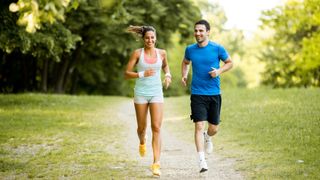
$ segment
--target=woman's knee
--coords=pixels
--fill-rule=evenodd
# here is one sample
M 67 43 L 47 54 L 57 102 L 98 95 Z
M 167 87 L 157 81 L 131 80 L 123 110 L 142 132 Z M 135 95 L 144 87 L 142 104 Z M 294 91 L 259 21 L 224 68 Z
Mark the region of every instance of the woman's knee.
M 146 127 L 138 127 L 137 130 L 138 134 L 142 134 L 146 133 Z
M 159 125 L 152 125 L 151 128 L 153 133 L 160 133 L 161 129 L 161 126 Z

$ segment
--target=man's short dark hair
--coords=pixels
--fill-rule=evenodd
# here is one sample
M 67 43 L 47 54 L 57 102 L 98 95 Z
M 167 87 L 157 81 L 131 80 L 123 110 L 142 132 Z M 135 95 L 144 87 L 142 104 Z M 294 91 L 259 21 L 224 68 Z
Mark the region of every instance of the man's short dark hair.
M 204 25 L 205 25 L 207 31 L 210 31 L 210 24 L 205 20 L 199 20 L 199 21 L 195 23 L 195 26 L 199 24 Z

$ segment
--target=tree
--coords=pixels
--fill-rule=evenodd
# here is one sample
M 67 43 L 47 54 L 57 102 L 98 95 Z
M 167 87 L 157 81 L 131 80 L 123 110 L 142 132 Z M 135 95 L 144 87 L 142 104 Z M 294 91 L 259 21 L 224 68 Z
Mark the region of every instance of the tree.
M 302 1 L 294 0 L 290 0 L 282 7 L 277 7 L 271 10 L 264 12 L 261 18 L 263 24 L 262 28 L 266 29 L 270 29 L 273 31 L 272 35 L 264 40 L 264 45 L 265 47 L 260 58 L 266 65 L 263 82 L 274 87 L 301 87 L 320 86 L 320 56 L 319 52 L 320 46 L 320 0 L 306 0 Z
M 12 92 L 30 91 L 28 90 L 38 91 L 42 88 L 45 91 L 61 93 L 67 93 L 112 94 L 123 95 L 128 94 L 132 91 L 128 87 L 128 83 L 123 81 L 123 75 L 124 67 L 132 50 L 139 47 L 139 42 L 135 41 L 134 37 L 124 31 L 130 24 L 143 25 L 153 25 L 157 30 L 159 48 L 165 48 L 171 44 L 171 36 L 174 32 L 178 32 L 184 37 L 188 37 L 192 34 L 192 29 L 188 29 L 189 25 L 194 23 L 195 20 L 200 18 L 200 10 L 188 1 L 182 0 L 167 1 L 147 0 L 142 2 L 138 0 L 126 1 L 111 1 L 106 0 L 94 1 L 80 0 L 79 6 L 76 10 L 63 13 L 65 17 L 64 21 L 58 20 L 51 24 L 45 21 L 41 21 L 41 28 L 31 33 L 26 32 L 22 27 L 16 25 L 15 23 L 19 18 L 19 13 L 12 13 L 7 10 L 10 3 L 2 4 L 3 10 L 0 18 L 7 19 L 1 26 L 0 31 L 0 54 L 3 60 L 0 68 L 8 67 L 12 68 L 5 73 L 0 72 L 1 91 Z M 23 83 L 19 74 L 13 69 L 13 64 L 20 69 L 28 69 L 27 72 L 32 71 L 32 76 L 26 76 L 27 86 L 18 86 Z M 12 79 L 10 76 L 14 74 L 17 78 Z M 190 12 L 185 10 L 191 8 Z M 43 1 L 49 3 L 52 1 Z
M 9 7 L 10 1 L 2 1 L 0 12 L 0 22 L 2 22 L 0 28 L 0 48 L 1 62 L 0 67 L 1 71 L 0 80 L 1 86 L 1 91 L 6 92 L 35 91 L 44 90 L 42 91 L 47 91 L 47 77 L 50 76 L 48 70 L 48 64 L 60 62 L 63 55 L 70 53 L 75 47 L 76 43 L 80 41 L 81 37 L 71 33 L 69 29 L 65 28 L 61 22 L 56 22 L 51 25 L 49 24 L 43 24 L 41 29 L 34 33 L 28 33 L 23 27 L 15 25 L 19 18 L 18 14 L 9 12 Z M 59 75 L 61 69 L 56 69 L 57 74 Z
M 30 0 L 19 0 L 16 4 L 15 2 L 10 3 L 9 10 L 12 12 L 19 12 L 19 17 L 16 23 L 22 26 L 26 26 L 26 31 L 30 33 L 36 32 L 36 30 L 41 28 L 43 24 L 49 23 L 52 24 L 59 20 L 63 22 L 65 18 L 64 13 L 72 9 L 76 9 L 79 4 L 78 0 L 57 0 L 53 1 L 47 0 L 42 1 Z

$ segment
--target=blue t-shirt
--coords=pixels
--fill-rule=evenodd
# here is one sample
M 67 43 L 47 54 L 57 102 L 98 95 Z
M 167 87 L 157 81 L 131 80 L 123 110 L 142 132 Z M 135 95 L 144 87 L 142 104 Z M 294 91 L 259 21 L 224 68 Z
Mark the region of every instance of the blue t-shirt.
M 224 48 L 224 47 L 216 43 L 209 41 L 208 45 L 204 47 L 199 47 L 197 43 L 188 46 L 185 51 L 185 59 L 192 62 L 192 77 L 191 90 L 191 94 L 204 95 L 220 95 L 220 77 L 212 78 L 208 71 L 212 71 L 212 67 L 217 69 L 220 68 L 220 60 L 225 61 L 229 57 L 228 53 Z

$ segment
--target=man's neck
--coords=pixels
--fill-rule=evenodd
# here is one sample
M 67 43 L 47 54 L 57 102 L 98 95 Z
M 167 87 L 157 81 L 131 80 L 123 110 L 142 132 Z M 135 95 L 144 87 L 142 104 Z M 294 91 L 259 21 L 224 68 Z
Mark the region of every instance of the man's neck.
M 208 45 L 209 41 L 208 39 L 200 43 L 198 43 L 199 48 L 200 47 L 204 47 Z

